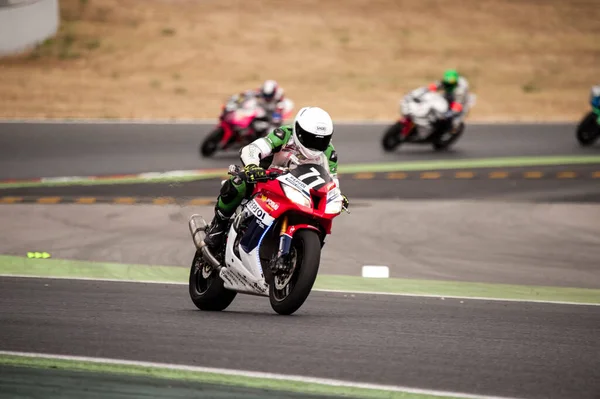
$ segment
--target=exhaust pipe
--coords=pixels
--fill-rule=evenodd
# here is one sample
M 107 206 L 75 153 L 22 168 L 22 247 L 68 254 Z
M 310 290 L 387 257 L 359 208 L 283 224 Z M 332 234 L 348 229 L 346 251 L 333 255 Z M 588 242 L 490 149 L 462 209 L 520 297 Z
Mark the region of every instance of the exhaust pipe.
M 188 224 L 190 232 L 192 236 L 193 241 L 197 249 L 201 249 L 205 245 L 203 241 L 206 235 L 205 231 L 207 227 L 207 222 L 199 215 L 195 214 L 190 217 Z
M 203 256 L 212 266 L 218 270 L 222 267 L 221 266 L 217 259 L 213 255 L 209 250 L 204 241 L 206 234 L 207 222 L 199 215 L 195 214 L 190 217 L 188 224 L 189 228 L 194 244 L 198 250 L 200 250 Z

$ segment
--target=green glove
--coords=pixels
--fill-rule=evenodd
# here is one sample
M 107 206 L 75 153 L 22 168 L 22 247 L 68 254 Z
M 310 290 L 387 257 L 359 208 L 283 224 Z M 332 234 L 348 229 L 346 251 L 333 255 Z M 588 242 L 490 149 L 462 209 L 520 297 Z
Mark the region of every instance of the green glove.
M 262 168 L 257 165 L 251 164 L 244 166 L 244 171 L 246 175 L 246 181 L 252 183 L 256 182 L 257 180 L 264 179 L 266 176 L 266 171 Z

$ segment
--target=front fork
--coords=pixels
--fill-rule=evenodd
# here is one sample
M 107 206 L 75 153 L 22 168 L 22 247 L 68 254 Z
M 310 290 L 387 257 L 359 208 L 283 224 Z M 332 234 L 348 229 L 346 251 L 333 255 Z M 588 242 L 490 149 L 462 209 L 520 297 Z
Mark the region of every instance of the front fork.
M 278 260 L 287 255 L 288 255 L 291 247 L 292 237 L 291 235 L 287 233 L 288 225 L 288 219 L 287 215 L 283 218 L 280 230 L 280 236 L 279 247 L 277 256 Z
M 293 272 L 292 268 L 290 267 L 289 256 L 291 248 L 293 230 L 293 226 L 290 230 L 288 227 L 288 216 L 284 216 L 281 224 L 279 240 L 279 246 L 276 258 L 273 267 L 273 271 L 275 275 L 290 275 L 291 272 Z
M 275 264 L 275 270 L 278 271 L 289 272 L 287 262 L 291 248 L 292 238 L 295 233 L 296 232 L 302 229 L 308 229 L 313 230 L 319 234 L 320 232 L 319 228 L 309 224 L 300 224 L 289 226 L 287 216 L 283 216 L 280 232 L 279 247 Z

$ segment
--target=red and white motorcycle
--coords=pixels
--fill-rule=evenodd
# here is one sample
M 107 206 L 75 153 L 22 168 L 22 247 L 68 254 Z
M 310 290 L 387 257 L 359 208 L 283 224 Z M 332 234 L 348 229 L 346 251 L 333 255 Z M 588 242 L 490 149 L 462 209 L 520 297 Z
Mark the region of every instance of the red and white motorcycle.
M 201 310 L 221 311 L 227 308 L 238 293 L 270 297 L 271 309 L 280 314 L 290 315 L 299 309 L 310 294 L 319 269 L 321 252 L 326 236 L 331 233 L 333 219 L 345 209 L 342 194 L 326 169 L 316 164 L 303 164 L 291 169 L 272 168 L 267 170 L 267 177 L 262 181 L 257 182 L 249 199 L 244 200 L 230 220 L 225 247 L 220 254 L 211 254 L 203 242 L 207 223 L 200 215 L 192 215 L 189 221 L 190 232 L 197 250 L 191 266 L 189 281 L 189 293 L 194 304 Z M 229 174 L 245 178 L 244 170 L 232 164 Z
M 403 116 L 395 123 L 387 128 L 382 138 L 382 146 L 385 151 L 393 151 L 402 144 L 421 144 L 432 145 L 435 150 L 445 150 L 458 140 L 464 131 L 464 123 L 461 119 L 456 126 L 455 120 L 448 116 L 449 106 L 448 100 L 440 93 L 429 91 L 423 94 L 418 98 L 405 97 L 401 103 L 402 112 Z M 470 93 L 468 103 L 465 108 L 464 115 L 475 104 L 476 96 Z

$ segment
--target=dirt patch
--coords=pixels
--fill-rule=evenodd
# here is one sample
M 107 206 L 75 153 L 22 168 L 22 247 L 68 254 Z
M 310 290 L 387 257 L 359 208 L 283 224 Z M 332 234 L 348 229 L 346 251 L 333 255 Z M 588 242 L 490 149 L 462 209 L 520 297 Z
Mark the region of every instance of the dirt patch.
M 59 35 L 28 54 L 0 59 L 0 117 L 81 118 L 214 118 L 227 95 L 257 85 L 266 78 L 277 78 L 298 107 L 310 104 L 319 105 L 331 112 L 334 119 L 393 119 L 398 115 L 398 100 L 406 92 L 439 77 L 445 68 L 456 67 L 468 78 L 479 101 L 470 116 L 471 120 L 509 119 L 516 120 L 578 120 L 587 109 L 589 86 L 600 82 L 600 10 L 595 0 L 463 0 L 451 3 L 439 0 L 349 0 L 249 1 L 216 0 L 61 0 L 62 23 Z

